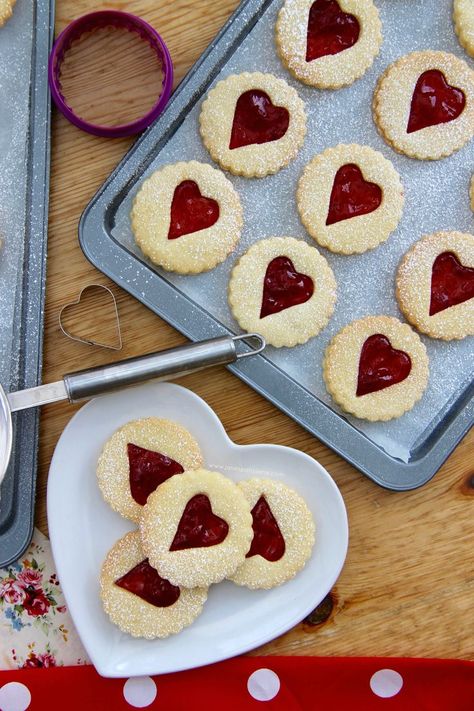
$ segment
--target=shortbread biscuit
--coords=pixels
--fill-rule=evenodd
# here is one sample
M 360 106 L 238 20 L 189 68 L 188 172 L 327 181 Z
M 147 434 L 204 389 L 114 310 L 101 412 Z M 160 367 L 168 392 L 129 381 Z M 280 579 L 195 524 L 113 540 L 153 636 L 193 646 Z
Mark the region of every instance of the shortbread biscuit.
M 445 340 L 460 339 L 474 334 L 474 235 L 460 232 L 438 232 L 424 237 L 415 243 L 402 259 L 398 269 L 396 281 L 396 295 L 400 308 L 408 320 L 420 331 L 432 337 Z
M 418 335 L 407 325 L 392 317 L 384 316 L 369 316 L 348 324 L 333 338 L 326 349 L 323 364 L 323 374 L 327 389 L 337 404 L 344 410 L 357 417 L 373 421 L 393 419 L 402 415 L 413 407 L 422 396 L 428 382 L 429 372 L 427 351 Z
M 232 574 L 244 560 L 252 539 L 252 518 L 249 505 L 244 495 L 232 481 L 219 473 L 199 469 L 170 479 L 163 484 L 150 496 L 143 510 L 140 526 L 143 548 L 152 565 L 174 584 L 183 587 L 205 586 L 219 581 Z
M 398 174 L 392 164 L 379 152 L 367 146 L 352 144 L 333 147 L 314 157 L 305 168 L 298 184 L 297 195 L 297 205 L 301 220 L 310 234 L 321 246 L 342 254 L 362 253 L 383 243 L 396 228 L 401 218 L 404 202 L 404 191 Z
M 142 251 L 151 261 L 167 270 L 185 274 L 199 273 L 210 270 L 223 261 L 234 249 L 240 237 L 243 223 L 243 214 L 239 196 L 230 182 L 223 173 L 207 164 L 191 161 L 168 165 L 153 173 L 141 186 L 134 200 L 131 215 L 131 224 L 135 240 Z
M 388 67 L 379 80 L 374 94 L 373 105 L 374 120 L 382 136 L 392 148 L 411 157 L 429 160 L 435 160 L 448 156 L 466 144 L 474 136 L 474 72 L 465 62 L 452 54 L 436 51 L 418 51 L 404 56 Z
M 276 480 L 257 478 L 239 482 L 239 486 L 252 508 L 253 526 L 253 537 L 251 546 L 243 563 L 230 578 L 234 583 L 254 589 L 267 589 L 275 587 L 291 579 L 303 568 L 310 556 L 314 545 L 314 523 L 311 513 L 303 499 L 297 492 Z
M 276 44 L 278 52 L 284 64 L 297 79 L 307 84 L 320 88 L 336 89 L 351 84 L 363 75 L 371 65 L 379 52 L 382 41 L 381 24 L 377 9 L 371 0 L 286 0 L 279 13 L 276 25 Z
M 109 552 L 103 564 L 100 579 L 100 594 L 105 611 L 113 622 L 124 632 L 136 637 L 143 637 L 148 639 L 163 638 L 179 632 L 194 621 L 199 615 L 207 598 L 207 588 L 182 589 L 173 585 L 159 574 L 157 570 L 151 567 L 141 547 L 139 531 L 134 531 L 127 534 L 117 542 Z
M 104 498 L 112 508 L 126 518 L 138 523 L 145 503 L 150 493 L 168 478 L 185 470 L 196 469 L 202 466 L 203 460 L 198 443 L 186 429 L 177 423 L 169 420 L 150 417 L 129 422 L 117 430 L 105 444 L 97 464 L 97 474 L 98 484 Z
M 470 56 L 474 58 L 474 4 L 472 0 L 454 0 L 453 9 L 453 16 L 455 29 L 461 44 Z
M 238 75 L 232 75 L 216 84 L 203 103 L 199 120 L 202 139 L 212 158 L 224 168 L 235 174 L 247 177 L 262 177 L 276 172 L 289 163 L 296 155 L 304 140 L 306 132 L 306 114 L 304 104 L 295 90 L 283 80 L 270 74 L 244 72 Z
M 228 300 L 234 316 L 243 330 L 250 332 L 258 332 L 266 339 L 267 343 L 277 347 L 292 346 L 303 343 L 320 332 L 327 324 L 334 310 L 336 298 L 336 283 L 334 275 L 325 258 L 313 247 L 301 240 L 289 237 L 271 237 L 255 243 L 240 259 L 233 269 L 229 283 Z

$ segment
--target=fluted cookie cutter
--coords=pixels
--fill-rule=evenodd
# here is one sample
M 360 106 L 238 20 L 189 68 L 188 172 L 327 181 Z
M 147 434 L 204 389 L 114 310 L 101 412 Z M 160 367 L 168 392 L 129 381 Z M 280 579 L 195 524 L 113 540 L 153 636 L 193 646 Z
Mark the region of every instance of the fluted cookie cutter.
M 92 134 L 104 137 L 122 137 L 137 134 L 149 126 L 163 110 L 170 96 L 173 82 L 173 65 L 169 51 L 163 39 L 151 25 L 141 18 L 132 14 L 115 10 L 105 10 L 87 14 L 73 21 L 62 31 L 56 40 L 49 58 L 48 77 L 52 97 L 57 107 L 69 121 L 79 128 Z M 65 55 L 73 43 L 86 33 L 107 27 L 114 27 L 134 32 L 150 45 L 159 58 L 163 77 L 161 91 L 151 109 L 143 116 L 131 122 L 117 126 L 108 126 L 95 124 L 80 118 L 68 104 L 63 94 L 61 82 L 61 65 Z
M 59 326 L 63 334 L 71 340 L 89 345 L 96 346 L 119 351 L 123 346 L 121 333 L 120 322 L 116 298 L 112 290 L 106 285 L 95 283 L 84 286 L 81 290 L 77 299 L 64 305 L 61 309 L 58 316 Z M 102 290 L 108 293 L 111 297 L 115 314 L 117 340 L 117 344 L 109 344 L 104 342 L 75 335 L 64 326 L 63 321 L 63 314 L 72 307 L 80 303 L 84 293 L 92 290 Z

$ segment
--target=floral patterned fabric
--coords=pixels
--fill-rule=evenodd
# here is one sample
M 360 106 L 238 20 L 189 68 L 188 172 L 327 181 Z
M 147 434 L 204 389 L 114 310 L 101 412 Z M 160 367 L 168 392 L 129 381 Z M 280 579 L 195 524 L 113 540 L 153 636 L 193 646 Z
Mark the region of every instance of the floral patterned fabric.
M 0 569 L 0 669 L 8 669 L 83 664 L 88 663 L 88 659 L 72 623 L 55 571 L 49 541 L 41 532 L 35 529 L 33 540 L 23 558 L 4 569 Z

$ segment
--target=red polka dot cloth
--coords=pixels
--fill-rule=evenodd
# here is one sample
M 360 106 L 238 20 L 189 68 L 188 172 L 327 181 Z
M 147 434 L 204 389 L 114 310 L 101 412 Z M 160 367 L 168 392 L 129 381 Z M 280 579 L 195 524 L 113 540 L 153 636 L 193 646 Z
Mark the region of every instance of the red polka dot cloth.
M 242 711 L 257 709 L 282 711 L 474 711 L 474 663 L 467 661 L 381 658 L 242 657 L 198 669 L 151 678 L 107 679 L 100 677 L 88 662 L 87 656 L 74 629 L 55 571 L 49 541 L 36 529 L 34 539 L 22 559 L 0 571 L 0 670 L 0 711 L 103 711 L 142 708 L 171 711 Z
M 271 657 L 242 657 L 198 669 L 155 677 L 140 677 L 128 679 L 106 679 L 99 676 L 91 666 L 59 667 L 0 672 L 0 710 L 5 711 L 42 711 L 46 709 L 65 709 L 69 711 L 109 709 L 115 711 L 137 708 L 172 711 L 253 711 L 257 709 L 272 711 L 474 711 L 474 663 L 466 661 L 434 659 Z

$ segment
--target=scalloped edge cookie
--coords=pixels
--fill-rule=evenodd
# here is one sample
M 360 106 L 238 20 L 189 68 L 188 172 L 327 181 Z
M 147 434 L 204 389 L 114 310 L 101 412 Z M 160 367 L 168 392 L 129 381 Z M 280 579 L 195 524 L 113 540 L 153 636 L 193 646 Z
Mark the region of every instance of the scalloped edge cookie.
M 243 224 L 243 212 L 239 196 L 232 184 L 221 171 L 207 164 L 194 161 L 169 164 L 156 171 L 144 181 L 134 199 L 130 216 L 133 235 L 136 242 L 144 254 L 155 264 L 167 270 L 183 274 L 195 274 L 210 270 L 226 259 L 235 248 L 240 238 Z M 210 227 L 183 235 L 176 239 L 168 239 L 172 201 L 176 187 L 186 180 L 195 181 L 203 196 L 214 199 L 219 205 L 219 219 Z
M 139 531 L 132 531 L 117 541 L 107 555 L 102 567 L 100 578 L 100 594 L 103 606 L 112 623 L 131 636 L 149 639 L 164 638 L 177 633 L 190 624 L 201 614 L 208 592 L 207 588 L 180 589 L 180 595 L 174 604 L 167 607 L 156 607 L 129 591 L 115 585 L 115 581 L 124 575 L 146 558 L 141 546 Z
M 474 71 L 462 60 L 451 53 L 427 50 L 413 52 L 402 57 L 389 66 L 379 79 L 373 97 L 373 115 L 376 126 L 384 140 L 396 151 L 421 160 L 437 160 L 448 156 L 463 147 L 474 136 Z M 454 121 L 427 127 L 409 134 L 406 130 L 414 88 L 421 74 L 432 69 L 441 71 L 449 84 L 462 89 L 466 97 L 466 104 L 462 113 Z
M 246 177 L 263 177 L 277 172 L 294 159 L 303 143 L 306 133 L 306 113 L 304 103 L 295 90 L 282 79 L 268 73 L 252 72 L 231 75 L 217 83 L 209 92 L 202 105 L 199 121 L 202 140 L 213 160 L 232 173 Z M 261 90 L 267 93 L 274 105 L 287 108 L 290 115 L 290 122 L 286 133 L 278 140 L 244 146 L 230 150 L 229 143 L 237 100 L 243 93 L 252 89 Z
M 460 43 L 470 56 L 474 58 L 474 5 L 472 0 L 454 0 L 453 7 L 453 18 L 455 30 Z
M 312 553 L 315 537 L 315 527 L 312 515 L 304 500 L 295 490 L 276 480 L 256 478 L 239 482 L 238 486 L 242 490 L 252 509 L 263 494 L 275 518 L 285 542 L 285 552 L 278 561 L 271 562 L 258 554 L 246 559 L 233 575 L 228 577 L 235 583 L 253 589 L 268 589 L 281 585 L 294 577 L 305 565 Z
M 461 339 L 474 333 L 474 298 L 429 316 L 431 296 L 431 284 L 433 263 L 437 256 L 445 252 L 453 252 L 464 266 L 474 269 L 474 234 L 453 232 L 439 232 L 425 236 L 413 244 L 402 258 L 397 271 L 396 282 L 396 297 L 401 310 L 409 322 L 423 333 L 431 337 L 446 340 Z
M 276 347 L 291 347 L 305 342 L 319 333 L 329 322 L 335 307 L 337 286 L 333 272 L 327 261 L 316 248 L 309 245 L 304 241 L 290 237 L 270 237 L 256 242 L 240 258 L 232 270 L 228 288 L 228 300 L 232 313 L 243 330 L 249 332 L 257 332 L 263 336 L 268 343 Z M 264 280 L 268 263 L 278 256 L 285 256 L 291 260 L 296 270 L 310 276 L 315 285 L 314 293 L 308 301 L 285 309 L 260 319 Z
M 378 54 L 383 40 L 378 10 L 371 0 L 338 0 L 341 10 L 357 17 L 360 27 L 359 38 L 354 45 L 334 55 L 329 55 L 306 62 L 308 15 L 314 0 L 286 0 L 278 14 L 275 30 L 276 48 L 282 62 L 294 77 L 305 84 L 324 89 L 337 89 L 351 84 L 362 76 L 369 68 Z
M 391 162 L 379 152 L 367 146 L 355 144 L 341 144 L 327 149 L 313 158 L 305 167 L 298 183 L 297 192 L 297 206 L 300 218 L 307 231 L 318 244 L 336 253 L 345 254 L 361 253 L 374 248 L 386 240 L 397 227 L 403 213 L 404 199 L 404 190 L 398 173 Z M 370 213 L 349 218 L 330 225 L 326 225 L 332 190 L 336 173 L 342 166 L 353 163 L 357 165 L 366 181 L 376 183 L 382 190 L 382 202 L 378 208 Z
M 369 316 L 349 323 L 333 337 L 326 349 L 323 361 L 323 376 L 327 390 L 337 404 L 345 411 L 359 418 L 374 421 L 385 421 L 399 417 L 411 409 L 422 396 L 428 384 L 429 372 L 429 363 L 426 349 L 419 336 L 406 324 L 393 317 L 382 316 Z M 356 395 L 361 349 L 366 340 L 374 334 L 386 335 L 394 349 L 405 351 L 410 356 L 412 365 L 410 373 L 406 379 L 381 390 L 360 396 Z
M 97 464 L 97 481 L 105 501 L 116 511 L 126 518 L 138 523 L 142 514 L 143 506 L 136 502 L 130 493 L 129 472 L 129 462 L 126 444 L 131 443 L 146 449 L 158 452 L 175 460 L 186 470 L 200 468 L 203 463 L 203 457 L 199 446 L 195 439 L 186 429 L 176 422 L 161 418 L 149 417 L 130 421 L 115 431 L 104 445 Z
M 147 504 L 144 506 L 140 526 L 143 548 L 151 564 L 173 584 L 189 588 L 217 583 L 232 574 L 243 561 L 250 547 L 253 533 L 252 518 L 247 500 L 234 482 L 218 472 L 199 469 L 167 480 L 154 492 L 148 498 Z M 204 494 L 209 498 L 213 513 L 226 521 L 229 527 L 226 538 L 220 543 L 213 546 L 171 551 L 169 549 L 188 501 L 197 494 Z

